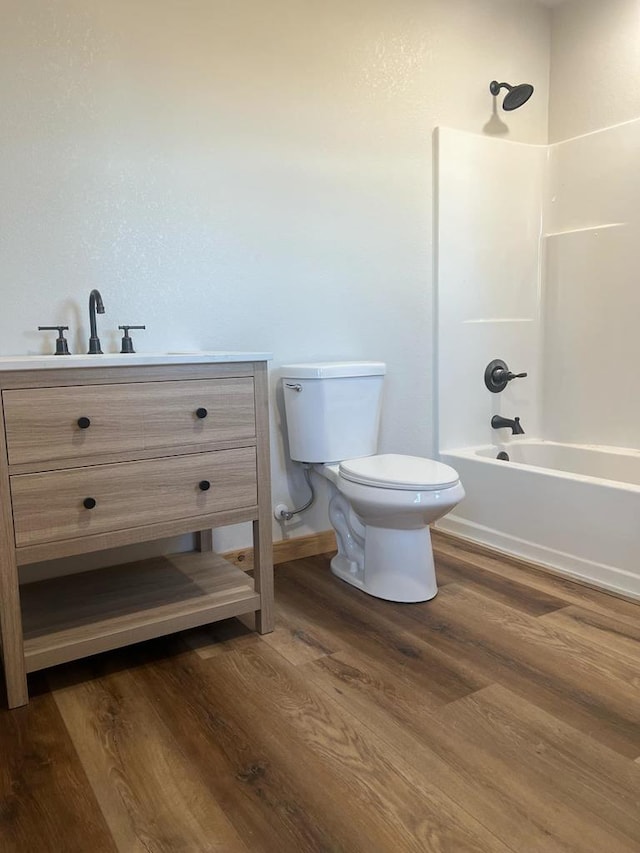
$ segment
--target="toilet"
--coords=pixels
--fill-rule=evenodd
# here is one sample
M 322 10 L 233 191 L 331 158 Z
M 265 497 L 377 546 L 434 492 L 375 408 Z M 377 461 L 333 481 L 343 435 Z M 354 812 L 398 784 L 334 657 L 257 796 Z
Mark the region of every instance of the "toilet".
M 377 447 L 385 364 L 380 362 L 319 362 L 287 365 L 281 368 L 289 452 L 292 460 L 308 464 L 328 481 L 330 492 L 329 517 L 336 534 L 338 553 L 330 562 L 333 574 L 374 597 L 396 602 L 420 602 L 432 599 L 437 594 L 437 587 L 429 526 L 454 508 L 466 496 L 458 475 L 453 468 L 427 458 L 395 454 L 377 454 Z

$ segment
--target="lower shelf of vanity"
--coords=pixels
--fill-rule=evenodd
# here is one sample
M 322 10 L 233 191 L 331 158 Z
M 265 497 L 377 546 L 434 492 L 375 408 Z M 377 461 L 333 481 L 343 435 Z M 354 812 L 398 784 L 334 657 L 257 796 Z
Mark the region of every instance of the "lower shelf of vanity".
M 159 557 L 138 562 L 22 585 L 21 594 L 26 671 L 30 672 L 79 658 L 227 618 L 253 612 L 260 608 L 260 595 L 255 592 L 252 579 L 215 553 L 199 552 Z

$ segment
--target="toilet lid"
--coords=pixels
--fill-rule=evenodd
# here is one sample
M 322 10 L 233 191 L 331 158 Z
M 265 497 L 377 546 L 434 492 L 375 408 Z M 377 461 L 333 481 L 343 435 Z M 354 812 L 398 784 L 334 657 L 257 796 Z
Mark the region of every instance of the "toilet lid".
M 427 458 L 393 454 L 374 455 L 341 462 L 339 468 L 340 475 L 345 479 L 360 484 L 400 490 L 431 491 L 453 487 L 459 482 L 458 473 L 449 466 Z

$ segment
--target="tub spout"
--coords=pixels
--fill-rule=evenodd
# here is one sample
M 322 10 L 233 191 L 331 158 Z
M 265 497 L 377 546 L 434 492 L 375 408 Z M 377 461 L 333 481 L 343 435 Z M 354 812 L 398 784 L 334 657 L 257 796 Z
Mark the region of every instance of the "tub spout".
M 521 426 L 519 417 L 515 417 L 514 419 L 510 419 L 504 418 L 498 415 L 494 415 L 491 420 L 491 427 L 495 429 L 508 428 L 512 429 L 512 435 L 523 435 L 525 431 Z

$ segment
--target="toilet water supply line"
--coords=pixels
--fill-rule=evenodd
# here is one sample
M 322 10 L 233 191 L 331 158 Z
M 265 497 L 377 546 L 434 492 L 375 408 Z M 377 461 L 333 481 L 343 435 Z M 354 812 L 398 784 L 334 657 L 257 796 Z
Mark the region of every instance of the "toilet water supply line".
M 275 516 L 278 521 L 287 521 L 292 520 L 293 516 L 301 513 L 309 508 L 313 503 L 315 499 L 315 491 L 311 479 L 311 466 L 308 464 L 303 464 L 305 479 L 310 490 L 311 495 L 308 501 L 301 507 L 299 509 L 291 510 L 284 504 L 280 504 L 276 507 Z

